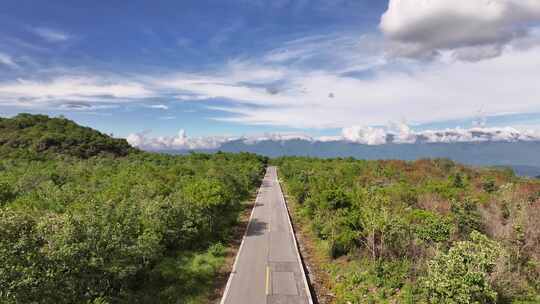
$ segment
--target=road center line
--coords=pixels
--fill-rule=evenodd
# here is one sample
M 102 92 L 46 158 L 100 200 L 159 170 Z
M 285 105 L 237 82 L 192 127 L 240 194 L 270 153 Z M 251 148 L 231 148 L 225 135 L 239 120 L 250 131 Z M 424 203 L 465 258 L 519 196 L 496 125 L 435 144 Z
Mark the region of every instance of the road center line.
M 266 295 L 269 295 L 270 291 L 270 269 L 267 265 L 266 270 Z

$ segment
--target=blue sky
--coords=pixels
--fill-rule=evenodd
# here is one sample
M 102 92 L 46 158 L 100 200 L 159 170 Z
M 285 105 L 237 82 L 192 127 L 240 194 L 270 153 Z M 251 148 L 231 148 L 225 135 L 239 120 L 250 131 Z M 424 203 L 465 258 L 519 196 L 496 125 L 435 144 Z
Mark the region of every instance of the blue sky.
M 122 137 L 141 132 L 155 136 L 174 136 L 181 129 L 194 136 L 231 136 L 268 133 L 303 133 L 313 136 L 338 136 L 342 129 L 354 126 L 386 126 L 393 122 L 405 123 L 417 130 L 478 126 L 479 116 L 484 127 L 512 127 L 537 129 L 540 124 L 540 94 L 537 83 L 540 60 L 539 33 L 540 8 L 536 1 L 498 0 L 488 8 L 482 0 L 458 0 L 454 2 L 435 0 L 416 5 L 413 0 L 398 1 L 362 0 L 308 0 L 146 1 L 113 2 L 109 1 L 9 1 L 3 1 L 0 13 L 0 115 L 9 116 L 22 112 L 63 115 L 85 125 Z

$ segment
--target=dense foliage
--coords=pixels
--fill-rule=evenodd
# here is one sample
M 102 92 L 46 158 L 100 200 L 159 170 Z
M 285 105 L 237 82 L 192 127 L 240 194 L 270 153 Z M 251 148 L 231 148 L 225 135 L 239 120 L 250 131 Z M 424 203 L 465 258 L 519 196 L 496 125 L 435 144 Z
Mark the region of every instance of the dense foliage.
M 275 160 L 291 200 L 297 223 L 308 226 L 307 232 L 320 259 L 329 261 L 323 268 L 336 303 L 539 303 L 540 296 L 540 181 L 516 178 L 510 170 L 473 169 L 442 159 L 410 162 L 396 161 L 365 161 L 349 159 L 322 160 L 288 157 Z
M 86 158 L 100 154 L 104 154 L 116 156 L 124 156 L 135 151 L 124 139 L 115 139 L 90 128 L 82 127 L 67 119 L 63 118 L 50 118 L 45 115 L 20 114 L 12 118 L 0 118 L 0 156 L 6 156 L 27 157 L 38 158 L 48 154 L 63 154 L 78 157 Z
M 216 272 L 224 264 L 226 244 L 247 200 L 259 184 L 264 172 L 266 159 L 252 154 L 228 154 L 171 156 L 138 152 L 119 157 L 110 151 L 122 146 L 111 140 L 111 145 L 100 146 L 100 136 L 94 141 L 57 146 L 53 149 L 68 149 L 62 155 L 47 153 L 36 158 L 12 149 L 8 156 L 4 155 L 0 160 L 0 303 L 200 303 L 215 283 Z M 23 128 L 19 149 L 26 150 L 25 142 L 34 143 L 41 133 L 35 130 L 52 130 L 37 124 L 26 133 Z M 89 145 L 101 149 L 91 153 L 99 156 L 85 158 L 91 155 L 83 151 L 82 158 L 67 156 Z M 85 134 L 85 129 L 74 127 L 69 136 Z M 43 122 L 47 124 L 72 124 L 63 120 L 53 119 Z M 3 127 L 26 118 L 22 115 L 13 120 L 1 122 Z M 16 138 L 16 135 L 1 134 L 2 138 Z M 32 121 L 42 117 L 28 117 Z

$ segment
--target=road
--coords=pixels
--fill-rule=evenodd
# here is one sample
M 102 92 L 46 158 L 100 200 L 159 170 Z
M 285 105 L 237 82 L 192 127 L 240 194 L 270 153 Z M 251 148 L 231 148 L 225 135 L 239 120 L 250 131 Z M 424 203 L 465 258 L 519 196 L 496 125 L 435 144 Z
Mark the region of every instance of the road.
M 275 167 L 269 167 L 267 171 L 257 197 L 247 230 L 237 256 L 222 299 L 220 304 L 308 304 L 312 303 L 311 297 L 308 290 L 306 278 L 300 260 L 289 217 Z

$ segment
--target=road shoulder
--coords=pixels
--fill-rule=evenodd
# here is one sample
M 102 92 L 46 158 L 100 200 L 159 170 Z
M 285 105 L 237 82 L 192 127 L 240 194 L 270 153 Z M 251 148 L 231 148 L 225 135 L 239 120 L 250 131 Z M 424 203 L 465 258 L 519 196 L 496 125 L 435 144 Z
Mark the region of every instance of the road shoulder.
M 296 206 L 297 202 L 287 194 L 287 190 L 285 184 L 282 183 L 282 191 L 288 207 L 291 220 L 296 237 L 298 246 L 306 271 L 314 303 L 323 304 L 328 304 L 333 303 L 334 297 L 330 289 L 330 274 L 323 266 L 331 262 L 323 251 L 324 249 L 318 247 L 315 238 L 309 228 L 309 224 L 298 215 Z

